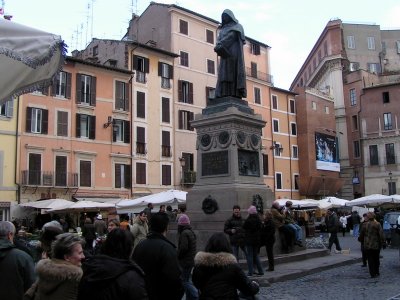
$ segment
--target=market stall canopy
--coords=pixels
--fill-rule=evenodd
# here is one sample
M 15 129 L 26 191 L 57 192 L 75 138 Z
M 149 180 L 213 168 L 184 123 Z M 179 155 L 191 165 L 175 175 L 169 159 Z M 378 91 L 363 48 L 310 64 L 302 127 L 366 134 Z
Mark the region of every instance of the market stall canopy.
M 321 209 L 338 208 L 345 206 L 349 201 L 350 200 L 347 200 L 335 197 L 326 197 L 328 198 L 321 199 L 319 202 L 319 206 Z
M 299 200 L 287 199 L 277 199 L 278 202 L 280 206 L 285 206 L 285 205 L 287 201 L 291 201 L 293 203 L 292 206 L 294 209 L 299 208 L 315 208 L 319 206 L 318 204 L 319 202 L 318 200 L 310 199 Z
M 55 198 L 53 199 L 42 200 L 38 201 L 30 202 L 19 204 L 19 206 L 23 207 L 27 207 L 39 209 L 55 209 L 67 206 L 72 204 L 75 203 L 64 199 Z
M 346 206 L 357 206 L 376 207 L 388 204 L 400 204 L 400 198 L 398 195 L 394 195 L 390 196 L 379 194 L 374 194 L 370 195 L 359 198 L 352 200 L 347 203 L 346 202 Z
M 45 32 L 13 22 L 8 20 L 0 19 L 0 106 L 13 97 L 49 86 L 53 78 L 60 69 L 65 57 L 66 51 L 66 46 L 60 36 Z
M 136 212 L 138 212 L 146 207 L 148 203 L 152 203 L 154 206 L 178 204 L 179 203 L 186 203 L 186 198 L 187 192 L 178 190 L 170 190 L 162 192 L 134 199 L 125 199 L 118 202 L 116 206 L 118 214 Z
M 71 204 L 66 205 L 66 206 L 55 209 L 48 210 L 48 212 L 55 212 L 59 213 L 64 212 L 78 212 L 82 211 L 82 212 L 106 210 L 108 209 L 115 208 L 115 204 L 111 203 L 104 203 L 92 201 L 79 201 L 77 202 L 71 202 Z

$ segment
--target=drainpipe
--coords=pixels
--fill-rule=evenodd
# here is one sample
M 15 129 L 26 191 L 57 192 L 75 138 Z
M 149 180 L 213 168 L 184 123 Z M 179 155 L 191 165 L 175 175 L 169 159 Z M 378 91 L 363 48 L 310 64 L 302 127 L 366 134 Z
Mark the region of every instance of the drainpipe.
M 291 130 L 289 116 L 289 112 L 290 106 L 289 104 L 290 102 L 287 95 L 287 119 L 289 132 L 288 136 L 289 154 L 289 167 L 290 185 L 290 199 L 293 199 L 293 179 L 292 168 L 291 145 Z M 297 128 L 297 122 L 296 124 L 296 135 L 298 131 Z
M 17 160 L 18 152 L 18 139 L 19 133 L 18 135 L 19 123 L 19 114 L 20 102 L 20 98 L 18 95 L 17 99 L 17 103 L 16 122 L 15 141 L 15 172 L 14 177 L 15 185 L 17 186 L 16 195 L 16 199 L 18 204 L 20 204 L 20 193 L 21 187 L 17 180 L 18 166 L 18 158 Z
M 131 169 L 131 180 L 130 184 L 131 188 L 130 194 L 130 198 L 132 198 L 133 192 L 133 183 L 132 185 L 133 179 L 133 168 L 134 170 L 133 162 L 134 164 L 133 157 L 133 110 L 133 101 L 131 101 L 133 98 L 133 86 L 132 82 L 134 74 L 134 72 L 131 76 L 131 77 L 128 82 L 129 84 L 129 88 L 128 99 L 130 106 L 130 132 L 131 130 L 130 139 L 130 149 Z

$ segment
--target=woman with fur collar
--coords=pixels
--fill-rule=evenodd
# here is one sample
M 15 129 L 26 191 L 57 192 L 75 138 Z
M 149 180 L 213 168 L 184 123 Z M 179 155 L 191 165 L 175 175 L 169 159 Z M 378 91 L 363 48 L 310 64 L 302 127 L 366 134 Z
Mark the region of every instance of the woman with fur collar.
M 51 259 L 43 259 L 39 261 L 36 267 L 36 271 L 38 279 L 26 293 L 24 299 L 45 300 L 50 300 L 54 299 L 61 300 L 75 300 L 77 296 L 78 286 L 82 276 L 81 262 L 85 257 L 83 253 L 81 238 L 75 234 L 69 233 L 65 233 L 57 236 L 55 241 L 52 244 L 52 248 Z
M 208 241 L 204 252 L 198 252 L 195 257 L 195 266 L 193 272 L 193 282 L 199 291 L 199 300 L 213 299 L 234 300 L 239 300 L 238 290 L 243 294 L 247 296 L 252 296 L 258 293 L 259 289 L 258 283 L 254 281 L 250 281 L 237 262 L 236 258 L 231 252 L 231 247 L 226 235 L 222 232 L 212 234 Z
M 144 239 L 145 239 L 148 233 L 149 233 L 148 220 L 147 215 L 145 211 L 141 211 L 138 216 L 134 219 L 133 224 L 131 228 L 131 232 L 134 238 L 134 250 L 138 244 Z

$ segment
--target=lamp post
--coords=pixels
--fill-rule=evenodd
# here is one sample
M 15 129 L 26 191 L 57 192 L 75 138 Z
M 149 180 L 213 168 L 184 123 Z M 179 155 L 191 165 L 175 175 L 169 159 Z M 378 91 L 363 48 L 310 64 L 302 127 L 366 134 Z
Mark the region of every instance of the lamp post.
M 184 157 L 180 157 L 179 160 L 181 168 L 180 181 L 182 189 L 183 189 L 184 185 L 184 168 L 186 164 L 185 158 Z
M 389 179 L 388 188 L 389 196 L 395 194 L 393 193 L 392 182 L 392 173 L 390 170 L 388 174 L 389 175 Z
M 323 174 L 321 174 L 323 185 L 323 198 L 325 198 L 325 175 Z

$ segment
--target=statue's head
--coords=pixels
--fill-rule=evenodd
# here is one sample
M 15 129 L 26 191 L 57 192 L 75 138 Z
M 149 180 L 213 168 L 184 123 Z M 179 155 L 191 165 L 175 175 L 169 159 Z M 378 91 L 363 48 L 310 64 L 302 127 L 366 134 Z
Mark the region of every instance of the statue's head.
M 232 21 L 236 23 L 238 23 L 238 21 L 235 17 L 232 11 L 228 9 L 225 9 L 222 14 L 221 19 L 222 19 L 222 23 L 223 25 L 228 23 Z

